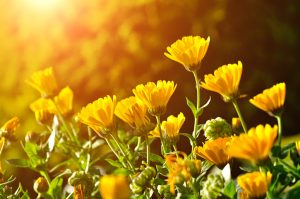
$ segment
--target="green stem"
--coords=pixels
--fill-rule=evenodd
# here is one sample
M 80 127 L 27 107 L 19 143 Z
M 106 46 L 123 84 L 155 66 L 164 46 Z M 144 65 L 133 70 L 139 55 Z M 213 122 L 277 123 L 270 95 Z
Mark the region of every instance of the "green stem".
M 165 141 L 163 136 L 162 133 L 161 127 L 160 116 L 156 116 L 157 124 L 159 131 L 160 138 L 162 145 L 162 155 L 164 156 L 166 154 Z
M 50 186 L 51 182 L 51 180 L 47 172 L 45 171 L 40 171 L 41 176 L 43 176 L 46 180 L 49 186 Z
M 121 163 L 125 169 L 126 168 L 127 168 L 126 164 L 122 161 L 121 162 L 121 157 L 120 159 L 119 155 L 114 149 L 110 142 L 107 138 L 104 138 L 106 142 L 111 150 Z
M 111 134 L 110 134 L 113 139 L 115 142 L 117 146 L 128 163 L 128 164 L 132 171 L 134 171 L 134 169 L 133 165 L 132 165 L 130 160 L 128 158 L 123 149 L 120 145 L 117 139 Z
M 238 116 L 240 119 L 244 132 L 247 133 L 248 131 L 247 132 L 247 127 L 242 115 L 236 100 L 233 100 L 232 102 L 235 109 L 238 115 Z
M 197 113 L 200 107 L 200 102 L 201 98 L 200 87 L 199 80 L 197 75 L 197 71 L 193 71 L 194 79 L 195 79 L 196 89 L 196 109 Z M 197 130 L 198 120 L 198 116 L 195 116 L 194 121 L 194 125 L 193 136 L 196 140 Z
M 274 117 L 276 117 L 278 125 L 278 145 L 281 146 L 282 134 L 282 124 L 281 115 L 277 115 Z
M 173 147 L 176 154 L 177 160 L 179 158 L 178 151 L 176 145 L 174 143 Z
M 296 169 L 284 161 L 280 159 L 278 159 L 281 164 L 285 166 L 287 170 L 291 172 L 292 174 L 298 178 L 300 178 L 300 174 L 297 169 Z
M 151 164 L 150 163 L 150 157 L 149 159 L 150 151 L 150 147 L 148 135 L 145 135 L 146 149 L 146 153 L 147 165 Z

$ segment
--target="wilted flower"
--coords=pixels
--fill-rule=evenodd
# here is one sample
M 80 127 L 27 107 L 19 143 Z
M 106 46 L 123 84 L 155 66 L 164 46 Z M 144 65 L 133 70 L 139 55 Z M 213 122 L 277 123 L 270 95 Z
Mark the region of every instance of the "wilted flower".
M 33 73 L 33 74 L 30 79 L 29 79 L 25 82 L 27 83 L 34 88 L 40 92 L 42 97 L 50 97 L 56 94 L 58 88 L 57 83 L 55 77 L 53 73 L 53 69 L 51 68 L 46 68 L 46 69 Z
M 57 108 L 57 109 L 61 115 L 66 116 L 70 113 L 72 112 L 73 106 L 73 92 L 69 87 L 65 87 L 59 92 L 58 96 L 55 96 L 54 99 L 55 104 Z
M 53 117 L 56 112 L 56 108 L 52 100 L 43 98 L 40 98 L 34 102 L 30 104 L 30 109 L 35 113 L 35 117 L 38 122 L 42 124 L 48 124 L 52 122 Z
M 143 104 L 136 100 L 136 98 L 132 96 L 132 97 L 127 98 L 122 100 L 117 103 L 115 111 L 115 115 L 116 115 L 125 122 L 129 124 L 132 128 L 141 129 L 142 129 L 148 126 L 150 122 L 150 120 L 147 115 L 147 107 Z
M 215 164 L 220 167 L 224 166 L 230 159 L 227 150 L 229 146 L 231 139 L 230 137 L 221 137 L 214 140 L 210 140 L 206 141 L 202 147 L 198 146 L 194 148 L 196 155 L 197 155 Z
M 100 192 L 103 199 L 129 199 L 131 195 L 131 190 L 130 192 L 129 183 L 127 177 L 122 175 L 108 175 L 101 177 L 99 187 Z
M 18 117 L 14 117 L 12 118 L 5 123 L 0 129 L 0 138 L 4 137 L 5 138 L 9 140 L 14 141 L 16 139 L 14 133 L 16 130 L 20 125 L 20 121 Z
M 187 36 L 185 37 L 184 37 L 180 40 L 178 40 L 171 45 L 171 46 L 167 48 L 168 53 L 165 52 L 164 55 L 168 57 L 168 58 L 177 62 L 181 64 L 189 71 L 194 71 L 200 68 L 200 64 L 206 53 L 209 45 L 210 40 L 209 36 L 205 41 L 205 39 L 199 36 Z
M 277 131 L 278 129 L 276 124 L 273 128 L 268 124 L 264 126 L 263 125 L 259 125 L 255 128 L 251 128 L 247 133 L 240 134 L 239 136 L 233 138 L 229 149 L 228 150 L 228 154 L 232 157 L 245 159 L 255 163 L 258 161 L 263 160 L 268 157 L 268 155 L 272 147 L 277 135 Z
M 156 85 L 154 82 L 149 82 L 145 85 L 139 84 L 141 85 L 136 86 L 136 88 L 132 90 L 137 99 L 144 103 L 147 107 L 150 114 L 156 116 L 161 115 L 165 113 L 167 104 L 170 98 L 174 92 L 176 88 L 176 86 L 173 81 L 163 81 L 159 80 Z
M 205 75 L 204 80 L 204 82 L 201 82 L 201 86 L 205 89 L 215 92 L 219 93 L 223 98 L 226 102 L 236 98 L 240 96 L 239 95 L 238 88 L 242 73 L 242 64 L 239 60 L 237 64 L 232 64 L 224 65 L 220 67 L 214 71 L 214 74 Z
M 270 172 L 265 173 L 263 172 L 251 172 L 253 173 L 248 173 L 240 176 L 237 178 L 237 182 L 238 184 L 242 189 L 245 195 L 247 195 L 247 198 L 257 198 L 261 197 L 265 195 L 268 189 L 268 185 L 271 183 L 272 175 Z
M 114 123 L 114 119 L 113 119 L 116 103 L 116 96 L 110 97 L 111 96 L 107 96 L 103 98 L 100 98 L 97 100 L 89 104 L 85 107 L 83 107 L 81 111 L 78 115 L 79 121 L 87 125 L 95 131 L 95 132 L 105 134 L 113 129 Z
M 216 139 L 220 137 L 227 137 L 232 135 L 232 130 L 230 124 L 227 123 L 223 118 L 219 117 L 217 117 L 217 118 L 209 120 L 207 120 L 203 127 L 205 137 L 210 140 L 212 139 Z
M 251 103 L 258 108 L 272 115 L 277 113 L 275 112 L 279 111 L 283 106 L 285 101 L 286 91 L 286 84 L 284 83 L 279 83 L 268 89 L 266 89 L 261 93 L 249 100 L 250 102 Z

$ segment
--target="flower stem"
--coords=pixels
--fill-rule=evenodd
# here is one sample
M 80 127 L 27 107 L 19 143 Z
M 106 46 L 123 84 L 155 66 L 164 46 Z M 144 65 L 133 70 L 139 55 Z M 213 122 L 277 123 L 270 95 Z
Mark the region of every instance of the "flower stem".
M 238 116 L 240 119 L 244 132 L 247 133 L 247 127 L 242 115 L 236 100 L 233 100 L 232 102 L 235 109 L 238 115 Z
M 121 163 L 125 169 L 126 168 L 127 168 L 126 164 L 122 161 L 121 162 L 121 157 L 120 159 L 119 155 L 115 150 L 108 139 L 106 138 L 104 138 L 106 142 L 111 150 Z
M 159 133 L 162 145 L 162 155 L 165 155 L 166 153 L 165 145 L 164 138 L 162 134 L 161 126 L 160 117 L 161 116 L 156 116 L 157 124 L 159 131 Z
M 147 165 L 151 164 L 150 163 L 150 157 L 149 159 L 150 152 L 150 148 L 148 135 L 145 135 L 146 147 L 146 153 Z
M 193 71 L 194 79 L 195 79 L 196 89 L 196 111 L 198 111 L 200 107 L 201 94 L 200 91 L 199 79 L 198 78 L 197 71 Z M 198 116 L 195 116 L 194 121 L 194 127 L 193 136 L 196 140 L 197 130 L 198 120 Z
M 282 134 L 282 124 L 281 115 L 277 115 L 274 117 L 276 117 L 278 125 L 278 145 L 281 146 Z

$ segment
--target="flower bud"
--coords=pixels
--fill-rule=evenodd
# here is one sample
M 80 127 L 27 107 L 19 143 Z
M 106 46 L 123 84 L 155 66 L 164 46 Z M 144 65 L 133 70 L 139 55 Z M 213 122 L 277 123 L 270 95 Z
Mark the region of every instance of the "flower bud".
M 189 169 L 190 173 L 193 176 L 191 177 L 195 177 L 199 176 L 200 172 L 201 173 L 202 164 L 200 160 L 191 160 L 187 159 L 186 161 L 185 159 L 185 163 Z
M 45 178 L 43 177 L 39 177 L 34 183 L 34 187 L 33 187 L 36 193 L 43 193 L 47 192 L 48 188 L 49 188 L 49 186 Z
M 199 194 L 201 194 L 203 199 L 214 199 L 218 198 L 221 194 L 222 191 L 224 187 L 224 183 L 225 183 L 224 179 L 221 175 L 217 175 L 211 174 L 210 176 L 209 174 L 207 180 L 203 183 L 203 187 Z
M 232 132 L 231 125 L 226 122 L 227 121 L 220 117 L 217 117 L 217 118 L 206 121 L 203 128 L 205 137 L 210 140 L 212 140 L 216 139 L 220 137 L 224 137 L 231 136 L 232 134 Z

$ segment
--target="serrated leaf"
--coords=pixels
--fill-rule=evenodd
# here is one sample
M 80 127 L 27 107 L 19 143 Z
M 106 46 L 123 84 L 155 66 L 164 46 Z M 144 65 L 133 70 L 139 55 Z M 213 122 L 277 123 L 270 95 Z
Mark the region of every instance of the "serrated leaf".
M 50 184 L 47 194 L 48 194 L 53 197 L 50 197 L 54 199 L 59 199 L 63 197 L 61 195 L 62 191 L 63 179 L 59 177 L 57 177 L 53 179 Z
M 122 168 L 123 167 L 121 163 L 117 161 L 110 159 L 105 159 L 109 164 L 113 166 L 118 168 Z
M 236 193 L 236 190 L 235 185 L 233 180 L 230 180 L 228 184 L 226 185 L 224 189 L 223 194 L 232 199 L 233 199 Z
M 29 168 L 30 166 L 30 164 L 28 160 L 24 159 L 10 159 L 5 161 L 8 161 L 6 162 L 16 167 Z
M 41 165 L 43 164 L 45 160 L 38 155 L 38 153 L 40 149 L 40 148 L 37 144 L 29 142 L 26 142 L 25 145 L 24 150 L 29 158 L 30 164 L 31 162 L 31 167 L 36 168 L 36 167 Z
M 186 102 L 188 106 L 191 110 L 194 116 L 195 118 L 197 114 L 197 109 L 193 102 L 186 97 Z

